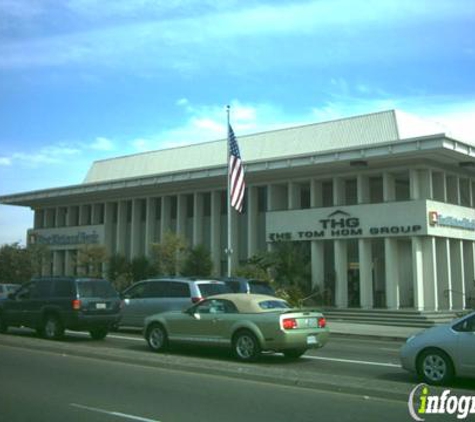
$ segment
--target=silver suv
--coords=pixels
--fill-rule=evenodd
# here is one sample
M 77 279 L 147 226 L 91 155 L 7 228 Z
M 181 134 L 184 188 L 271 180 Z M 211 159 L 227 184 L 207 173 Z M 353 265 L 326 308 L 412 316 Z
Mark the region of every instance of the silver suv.
M 174 310 L 183 310 L 200 301 L 204 298 L 212 295 L 231 292 L 229 288 L 223 281 L 205 279 L 183 278 L 160 278 L 158 279 L 150 279 L 137 282 L 122 292 L 121 297 L 123 301 L 122 317 L 120 323 L 120 327 L 134 327 L 143 328 L 145 317 L 156 313 Z

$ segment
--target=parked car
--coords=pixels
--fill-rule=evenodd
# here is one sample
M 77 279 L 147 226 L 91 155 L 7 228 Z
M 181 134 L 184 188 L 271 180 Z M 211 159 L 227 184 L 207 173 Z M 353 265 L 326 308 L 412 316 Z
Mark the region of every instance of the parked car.
M 240 277 L 225 277 L 219 279 L 226 283 L 234 293 L 247 293 L 262 294 L 266 295 L 277 296 L 273 288 L 270 283 L 262 280 L 242 278 Z
M 107 334 L 111 326 L 117 323 L 120 317 L 121 301 L 118 294 L 108 281 L 99 279 L 61 277 L 35 278 L 15 292 L 9 295 L 7 299 L 0 301 L 0 332 L 6 332 L 9 326 L 23 326 L 36 329 L 38 333 L 48 339 L 60 339 L 64 334 L 65 329 L 88 331 L 93 339 L 103 339 Z
M 159 312 L 163 312 L 173 310 L 183 310 L 200 301 L 205 297 L 230 291 L 224 282 L 215 280 L 186 278 L 161 278 L 157 279 L 150 279 L 137 282 L 122 292 L 121 297 L 124 302 L 120 326 L 135 327 L 143 328 L 145 317 Z
M 0 283 L 0 299 L 2 299 L 7 298 L 10 293 L 12 293 L 20 287 L 20 285 L 19 284 L 5 283 Z
M 235 293 L 212 296 L 184 311 L 166 312 L 146 317 L 144 335 L 149 346 L 153 351 L 160 352 L 166 350 L 171 343 L 179 343 L 231 347 L 236 358 L 242 361 L 255 361 L 262 351 L 282 352 L 288 358 L 298 358 L 309 349 L 323 347 L 327 341 L 329 334 L 325 318 L 321 313 L 317 312 L 292 309 L 286 301 L 272 296 L 252 294 Z
M 429 384 L 436 385 L 442 385 L 447 383 L 454 377 L 460 376 L 467 377 L 475 377 L 475 312 L 447 324 L 430 328 L 409 338 L 401 350 L 400 357 L 403 368 L 418 375 L 420 379 Z

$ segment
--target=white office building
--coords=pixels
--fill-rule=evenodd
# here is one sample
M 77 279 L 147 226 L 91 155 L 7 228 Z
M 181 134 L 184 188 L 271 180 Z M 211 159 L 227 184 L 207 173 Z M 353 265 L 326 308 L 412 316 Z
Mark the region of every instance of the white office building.
M 378 113 L 245 136 L 237 136 L 245 166 L 247 187 L 244 212 L 233 220 L 233 268 L 261 250 L 271 248 L 274 241 L 305 242 L 310 251 L 312 275 L 309 282 L 323 290 L 331 290 L 333 305 L 342 308 L 348 307 L 429 310 L 453 310 L 465 308 L 466 299 L 473 294 L 475 273 L 475 143 L 458 139 L 437 125 L 397 111 L 387 111 Z M 104 244 L 109 253 L 119 253 L 131 258 L 148 254 L 150 243 L 159 242 L 168 229 L 181 234 L 193 245 L 203 244 L 210 249 L 216 274 L 225 274 L 227 265 L 226 168 L 226 139 L 93 162 L 83 184 L 2 196 L 0 203 L 31 207 L 34 211 L 34 227 L 28 231 L 28 240 L 48 245 L 53 255 L 51 268 L 44 270 L 55 275 L 70 274 L 75 266 L 73 258 L 78 247 L 85 244 Z

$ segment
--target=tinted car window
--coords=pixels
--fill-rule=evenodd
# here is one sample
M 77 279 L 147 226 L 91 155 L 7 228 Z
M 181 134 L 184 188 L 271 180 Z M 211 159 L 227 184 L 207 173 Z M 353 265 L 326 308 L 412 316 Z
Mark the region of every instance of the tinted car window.
M 54 284 L 53 295 L 57 297 L 71 297 L 75 295 L 73 283 L 69 280 L 56 280 Z
M 87 281 L 80 281 L 77 283 L 78 289 L 78 293 L 80 297 L 97 297 L 106 298 L 113 297 L 117 295 L 116 291 L 113 288 L 107 281 L 91 280 Z
M 146 295 L 148 297 L 155 298 L 159 298 L 170 297 L 170 283 L 168 282 L 151 282 L 147 284 Z
M 190 297 L 190 289 L 188 284 L 186 283 L 174 282 L 167 282 L 168 286 L 168 297 L 175 297 L 186 298 Z
M 230 289 L 225 284 L 215 283 L 199 283 L 198 286 L 202 296 L 205 297 L 215 295 L 217 294 L 228 293 Z
M 290 307 L 288 303 L 282 300 L 265 300 L 267 301 L 263 301 L 259 302 L 259 307 L 266 310 L 271 309 L 289 309 Z
M 31 296 L 29 297 L 41 298 L 45 298 L 50 296 L 52 292 L 52 288 L 53 282 L 52 280 L 38 280 L 34 285 L 34 286 L 31 291 Z
M 125 296 L 132 299 L 137 298 L 141 298 L 145 297 L 146 283 L 142 283 L 132 287 L 125 292 Z
M 231 289 L 233 293 L 239 293 L 240 291 L 240 283 L 236 281 L 226 281 L 226 283 L 230 289 Z

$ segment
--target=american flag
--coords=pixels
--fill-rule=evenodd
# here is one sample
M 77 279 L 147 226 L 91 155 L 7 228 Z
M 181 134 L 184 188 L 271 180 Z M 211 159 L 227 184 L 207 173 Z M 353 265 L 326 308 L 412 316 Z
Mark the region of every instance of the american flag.
M 230 154 L 229 161 L 228 176 L 229 178 L 231 206 L 241 213 L 243 208 L 243 204 L 245 188 L 244 171 L 237 141 L 232 128 L 231 125 L 228 125 L 228 131 L 229 153 Z

